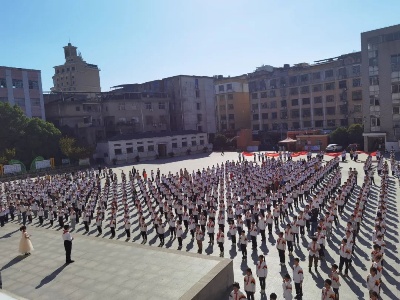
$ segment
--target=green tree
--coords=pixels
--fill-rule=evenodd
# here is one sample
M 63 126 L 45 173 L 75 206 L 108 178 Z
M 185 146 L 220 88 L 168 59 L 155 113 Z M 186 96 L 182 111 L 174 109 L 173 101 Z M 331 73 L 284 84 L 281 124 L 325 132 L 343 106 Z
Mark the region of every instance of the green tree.
M 215 150 L 225 149 L 225 148 L 227 144 L 227 137 L 225 135 L 221 134 L 216 134 L 214 138 L 214 140 L 213 145 Z
M 364 130 L 362 124 L 351 124 L 347 130 L 348 135 L 348 139 L 350 143 L 355 143 L 360 145 L 362 150 L 363 148 L 363 144 L 364 140 L 363 135 L 362 136 Z
M 337 144 L 346 147 L 348 144 L 349 136 L 348 138 L 348 133 L 346 127 L 338 127 L 337 129 L 333 131 L 330 135 L 330 143 Z
M 67 157 L 73 160 L 77 160 L 86 158 L 90 158 L 93 155 L 94 149 L 89 147 L 82 146 L 76 145 L 76 141 L 74 138 L 68 137 L 62 137 L 59 141 L 59 146 L 62 153 Z
M 36 156 L 42 156 L 46 158 L 55 157 L 55 158 L 59 156 L 59 150 L 58 143 L 61 133 L 53 124 L 37 118 L 29 118 L 25 116 L 21 109 L 17 106 L 11 106 L 7 103 L 0 103 L 0 154 L 4 155 L 6 149 L 15 149 L 15 157 L 21 161 L 26 165 L 29 165 Z

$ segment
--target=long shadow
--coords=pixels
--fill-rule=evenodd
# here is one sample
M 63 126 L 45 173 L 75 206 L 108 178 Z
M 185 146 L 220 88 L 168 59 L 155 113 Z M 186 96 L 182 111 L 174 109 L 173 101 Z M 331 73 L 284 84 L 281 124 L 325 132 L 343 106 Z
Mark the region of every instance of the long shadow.
M 41 281 L 38 286 L 35 287 L 35 289 L 39 289 L 40 288 L 46 284 L 50 283 L 53 280 L 60 274 L 67 265 L 68 264 L 65 264 L 61 266 L 41 280 Z
M 19 255 L 21 256 L 18 256 L 14 258 L 1 268 L 0 271 L 2 271 L 9 268 L 10 267 L 27 258 L 28 256 L 23 255 L 25 256 Z
M 12 234 L 16 233 L 20 231 L 19 229 L 16 230 L 6 234 L 1 237 L 0 238 L 1 239 L 3 239 L 8 238 L 12 236 Z

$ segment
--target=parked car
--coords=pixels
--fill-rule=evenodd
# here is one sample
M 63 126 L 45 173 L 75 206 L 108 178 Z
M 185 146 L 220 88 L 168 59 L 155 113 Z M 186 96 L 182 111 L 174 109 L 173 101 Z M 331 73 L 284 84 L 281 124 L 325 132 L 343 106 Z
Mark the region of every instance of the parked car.
M 330 144 L 327 146 L 325 151 L 328 152 L 337 152 L 342 151 L 343 147 L 337 144 Z

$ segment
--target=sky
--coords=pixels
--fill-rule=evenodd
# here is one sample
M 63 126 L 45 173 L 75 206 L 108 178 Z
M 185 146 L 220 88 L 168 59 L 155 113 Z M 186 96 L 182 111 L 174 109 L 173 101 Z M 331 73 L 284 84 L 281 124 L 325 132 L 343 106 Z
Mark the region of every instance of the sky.
M 301 0 L 135 0 L 37 0 L 27 1 L 1 0 L 0 16 L 3 25 L 0 33 L 0 65 L 6 66 L 41 70 L 43 91 L 49 91 L 52 86 L 53 67 L 64 63 L 63 47 L 70 41 L 81 53 L 84 60 L 99 66 L 102 91 L 108 91 L 113 86 L 125 83 L 140 83 L 182 74 L 186 75 L 209 76 L 217 75 L 232 76 L 250 73 L 263 64 L 279 67 L 286 63 L 291 64 L 305 62 L 312 63 L 317 60 L 329 58 L 360 50 L 360 33 L 400 23 L 399 13 L 400 2 L 396 0 Z

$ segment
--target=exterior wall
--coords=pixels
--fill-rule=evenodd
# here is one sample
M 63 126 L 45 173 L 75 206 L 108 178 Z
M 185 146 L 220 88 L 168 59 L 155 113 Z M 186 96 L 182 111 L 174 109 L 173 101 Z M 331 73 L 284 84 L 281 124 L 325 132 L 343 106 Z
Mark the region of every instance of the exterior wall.
M 172 153 L 175 155 L 179 155 L 186 154 L 187 149 L 190 149 L 192 153 L 203 151 L 204 147 L 211 149 L 208 143 L 208 137 L 206 133 L 196 133 L 198 134 L 193 134 L 170 136 L 137 139 L 116 141 L 109 141 L 107 150 L 108 152 L 102 153 L 98 151 L 104 151 L 104 147 L 98 148 L 97 157 L 104 157 L 107 163 L 111 163 L 114 158 L 119 162 L 125 162 L 134 161 L 137 155 L 142 159 L 154 159 L 158 153 L 158 144 L 165 144 L 167 154 Z
M 11 105 L 18 105 L 28 117 L 36 117 L 45 119 L 44 104 L 41 82 L 41 71 L 37 70 L 22 69 L 18 68 L 2 67 L 0 66 L 0 89 L 0 101 L 7 102 Z M 15 81 L 19 81 L 15 86 Z
M 360 77 L 359 67 L 361 62 L 360 52 L 348 54 L 313 65 L 303 63 L 292 67 L 276 68 L 271 72 L 263 71 L 249 74 L 249 90 L 250 94 L 252 127 L 253 131 L 267 131 L 292 130 L 312 128 L 328 128 L 333 129 L 339 126 L 347 126 L 354 123 L 362 123 L 362 107 Z
M 96 93 L 101 91 L 100 84 L 100 77 L 99 73 L 100 71 L 97 65 L 89 64 L 83 60 L 81 56 L 77 54 L 76 48 L 69 43 L 68 45 L 64 47 L 65 58 L 65 62 L 63 65 L 55 66 L 55 73 L 53 77 L 53 86 L 52 90 L 57 91 L 68 91 L 92 93 Z
M 217 131 L 233 131 L 251 128 L 250 115 L 250 101 L 247 80 L 247 76 L 237 76 L 239 77 L 217 79 L 215 82 L 216 105 L 217 127 Z
M 365 144 L 369 149 L 366 151 L 371 151 L 375 150 L 379 139 L 385 140 L 386 135 L 386 143 L 392 144 L 400 140 L 400 92 L 398 88 L 400 85 L 400 25 L 389 27 L 362 33 L 361 36 L 362 60 L 366 62 L 362 67 L 362 74 L 364 107 L 363 111 L 364 119 Z

